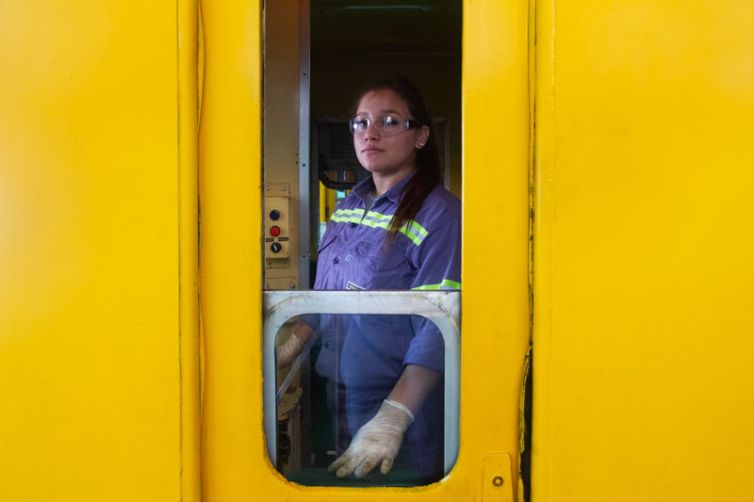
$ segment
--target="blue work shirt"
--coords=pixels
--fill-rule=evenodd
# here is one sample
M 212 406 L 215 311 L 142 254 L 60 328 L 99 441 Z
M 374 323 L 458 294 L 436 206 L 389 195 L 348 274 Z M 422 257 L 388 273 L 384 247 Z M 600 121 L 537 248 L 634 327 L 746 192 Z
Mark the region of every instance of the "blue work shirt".
M 368 197 L 375 189 L 371 177 L 359 183 L 334 211 L 320 245 L 315 290 L 460 290 L 461 224 L 460 200 L 440 185 L 428 195 L 413 221 L 401 229 L 390 247 L 386 245 L 387 230 L 400 201 L 403 191 L 411 175 L 374 200 L 374 206 L 366 210 Z M 420 316 L 372 315 L 339 316 L 322 314 L 316 324 L 322 338 L 322 348 L 316 363 L 317 373 L 343 383 L 346 387 L 348 424 L 352 434 L 373 417 L 398 380 L 406 364 L 416 364 L 444 374 L 444 346 L 442 335 L 432 322 Z M 428 398 L 407 435 L 409 440 L 402 449 L 410 449 L 415 466 L 422 475 L 433 475 L 442 466 L 442 384 Z

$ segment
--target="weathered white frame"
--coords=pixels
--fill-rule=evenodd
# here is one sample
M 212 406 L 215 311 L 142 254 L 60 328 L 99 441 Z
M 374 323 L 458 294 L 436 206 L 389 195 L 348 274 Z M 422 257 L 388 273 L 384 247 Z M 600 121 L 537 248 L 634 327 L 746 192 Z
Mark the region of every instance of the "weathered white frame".
M 275 341 L 277 334 L 284 323 L 296 316 L 307 314 L 364 314 L 419 315 L 434 322 L 442 334 L 445 348 L 444 423 L 444 470 L 446 475 L 455 463 L 459 447 L 460 340 L 460 292 L 454 291 L 265 291 L 263 298 L 264 305 L 263 364 L 264 425 L 268 454 L 274 466 L 276 462 L 277 445 L 276 380 Z

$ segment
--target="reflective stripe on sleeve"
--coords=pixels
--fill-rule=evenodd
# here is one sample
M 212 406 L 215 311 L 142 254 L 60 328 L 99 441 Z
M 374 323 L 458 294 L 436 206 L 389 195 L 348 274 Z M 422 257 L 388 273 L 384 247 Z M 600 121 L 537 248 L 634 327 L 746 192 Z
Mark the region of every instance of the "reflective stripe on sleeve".
M 432 290 L 454 290 L 461 289 L 461 283 L 447 279 L 443 279 L 441 283 L 435 284 L 428 284 L 412 288 L 410 289 L 415 291 Z

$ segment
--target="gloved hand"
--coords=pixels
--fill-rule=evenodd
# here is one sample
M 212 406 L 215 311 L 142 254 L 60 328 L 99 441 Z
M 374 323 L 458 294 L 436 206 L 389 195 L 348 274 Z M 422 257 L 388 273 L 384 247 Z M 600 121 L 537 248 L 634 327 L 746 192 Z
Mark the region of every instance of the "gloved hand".
M 292 333 L 285 342 L 276 348 L 276 363 L 278 368 L 282 368 L 291 364 L 302 351 L 306 345 L 306 342 L 300 338 L 294 333 Z
M 398 453 L 406 430 L 413 421 L 414 417 L 410 410 L 400 403 L 395 401 L 385 400 L 376 415 L 359 429 L 345 453 L 338 458 L 329 466 L 328 471 L 333 472 L 340 478 L 347 477 L 353 472 L 356 478 L 363 478 L 380 462 L 380 471 L 384 476 L 391 470 L 394 460 Z

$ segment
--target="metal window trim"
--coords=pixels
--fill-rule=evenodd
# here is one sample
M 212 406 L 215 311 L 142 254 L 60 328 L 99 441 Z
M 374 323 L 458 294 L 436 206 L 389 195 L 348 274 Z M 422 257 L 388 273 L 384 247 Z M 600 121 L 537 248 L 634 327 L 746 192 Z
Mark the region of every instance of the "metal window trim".
M 420 315 L 435 323 L 443 336 L 445 351 L 444 398 L 444 471 L 447 476 L 455 463 L 459 449 L 460 359 L 460 291 L 265 291 L 263 295 L 264 315 L 263 344 L 263 374 L 264 428 L 268 455 L 273 465 L 276 465 L 277 439 L 275 341 L 277 333 L 286 321 L 298 315 L 323 313 L 332 314 L 367 314 Z
M 310 75 L 310 0 L 300 0 L 300 9 L 299 28 L 300 34 L 299 59 L 299 150 L 298 154 L 299 168 L 299 272 L 298 287 L 305 289 L 310 287 L 311 237 L 310 228 L 314 228 L 311 224 L 311 193 L 316 193 L 312 189 L 310 166 L 310 114 L 311 110 L 310 101 L 311 84 Z

